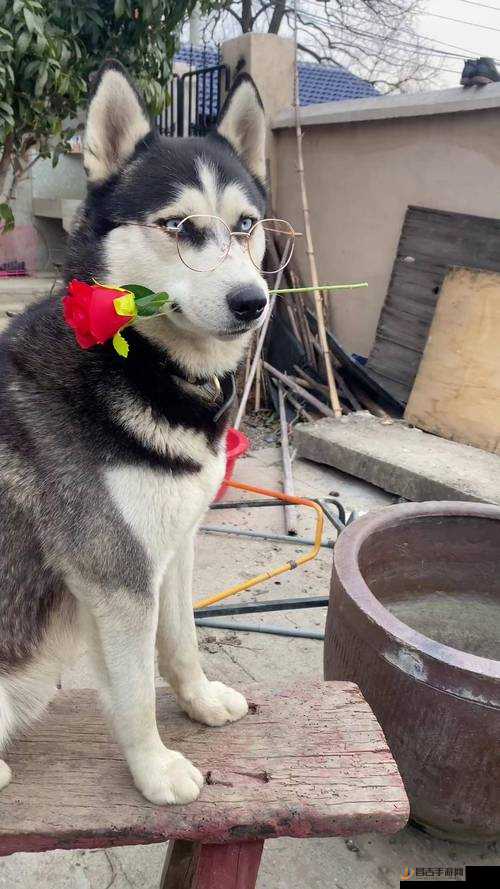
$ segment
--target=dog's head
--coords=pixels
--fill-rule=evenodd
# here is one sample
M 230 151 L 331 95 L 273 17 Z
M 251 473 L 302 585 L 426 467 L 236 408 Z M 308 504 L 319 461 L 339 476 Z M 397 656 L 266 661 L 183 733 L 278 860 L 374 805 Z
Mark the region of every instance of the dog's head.
M 173 139 L 159 136 L 152 127 L 141 97 L 120 64 L 108 61 L 98 74 L 89 108 L 85 138 L 84 160 L 89 182 L 85 224 L 91 226 L 99 241 L 98 250 L 107 281 L 115 284 L 138 283 L 157 291 L 167 291 L 172 301 L 163 322 L 192 335 L 232 339 L 259 325 L 265 316 L 268 299 L 267 287 L 255 264 L 263 261 L 264 239 L 254 241 L 251 257 L 247 248 L 247 239 L 229 234 L 247 232 L 265 213 L 265 123 L 262 102 L 250 76 L 238 76 L 225 102 L 216 132 L 204 138 Z M 183 224 L 181 233 L 175 231 L 181 220 L 194 214 L 195 218 Z M 225 226 L 213 219 L 220 216 Z

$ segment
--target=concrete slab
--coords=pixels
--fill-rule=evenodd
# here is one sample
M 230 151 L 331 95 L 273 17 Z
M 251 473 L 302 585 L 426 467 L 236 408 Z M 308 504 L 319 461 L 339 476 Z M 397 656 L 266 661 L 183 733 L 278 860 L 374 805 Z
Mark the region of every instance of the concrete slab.
M 266 843 L 257 889 L 366 889 L 398 889 L 402 866 L 460 866 L 466 864 L 500 864 L 500 856 L 495 846 L 471 847 L 434 840 L 410 828 L 392 838 L 367 835 L 348 839 L 279 840 Z M 92 851 L 76 851 L 13 855 L 0 861 L 0 889 L 157 889 L 167 844 Z M 290 682 L 295 678 L 322 676 L 322 645 L 320 641 L 211 629 L 198 630 L 203 664 L 209 678 L 222 680 L 237 687 L 252 679 L 264 681 L 270 676 Z M 269 564 L 277 564 L 302 549 L 298 546 L 202 533 L 198 534 L 194 585 L 195 597 L 217 591 Z M 297 495 L 326 496 L 334 490 L 348 509 L 361 513 L 389 505 L 396 499 L 375 487 L 336 470 L 298 458 L 293 462 Z M 325 594 L 329 587 L 332 550 L 322 549 L 318 559 L 299 569 L 241 595 L 239 601 Z M 280 489 L 280 449 L 271 447 L 252 452 L 237 464 L 237 479 Z M 283 533 L 283 516 L 279 508 L 243 509 L 209 513 L 205 522 Z M 291 627 L 323 629 L 327 609 L 312 609 L 262 616 L 244 616 L 245 623 L 271 623 Z M 95 683 L 84 653 L 73 668 L 64 671 L 62 687 L 91 687 Z M 312 522 L 308 512 L 299 511 L 299 534 L 309 534 Z M 241 492 L 229 491 L 228 498 L 238 500 L 249 496 Z M 324 538 L 336 535 L 328 527 Z
M 402 421 L 388 422 L 372 416 L 366 412 L 358 412 L 339 419 L 323 419 L 311 424 L 300 424 L 295 428 L 294 443 L 300 456 L 321 464 L 326 464 L 411 501 L 441 500 L 457 500 L 486 502 L 500 505 L 500 457 L 476 448 L 443 439 L 408 426 Z

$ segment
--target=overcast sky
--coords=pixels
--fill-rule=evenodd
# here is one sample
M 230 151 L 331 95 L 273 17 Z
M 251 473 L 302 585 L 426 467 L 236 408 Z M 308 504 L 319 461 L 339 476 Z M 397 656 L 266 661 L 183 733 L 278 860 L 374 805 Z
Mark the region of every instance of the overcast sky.
M 462 53 L 462 58 L 442 57 L 441 86 L 453 86 L 458 84 L 463 64 L 463 58 L 484 56 L 490 56 L 500 60 L 500 0 L 480 0 L 476 2 L 461 0 L 427 0 L 425 5 L 427 14 L 421 16 L 419 30 L 422 36 L 428 36 L 439 49 L 451 52 Z M 458 22 L 445 20 L 436 16 L 459 20 Z M 444 46 L 443 42 L 454 46 Z M 500 72 L 500 62 L 497 66 Z

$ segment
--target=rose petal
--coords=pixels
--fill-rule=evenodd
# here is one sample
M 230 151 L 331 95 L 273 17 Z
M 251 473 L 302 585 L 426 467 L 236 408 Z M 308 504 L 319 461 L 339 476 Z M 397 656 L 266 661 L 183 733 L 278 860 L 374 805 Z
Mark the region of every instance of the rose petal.
M 104 343 L 110 339 L 132 319 L 132 316 L 119 316 L 116 312 L 114 304 L 114 299 L 123 295 L 115 290 L 104 288 L 94 287 L 93 290 L 89 313 L 90 319 L 90 329 L 97 342 Z

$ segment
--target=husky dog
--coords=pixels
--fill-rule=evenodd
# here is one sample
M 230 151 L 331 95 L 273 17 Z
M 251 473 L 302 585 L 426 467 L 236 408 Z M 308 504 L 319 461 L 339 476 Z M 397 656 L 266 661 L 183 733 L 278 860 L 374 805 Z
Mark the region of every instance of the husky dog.
M 248 710 L 244 696 L 223 684 L 207 680 L 200 665 L 191 598 L 193 542 L 198 523 L 222 481 L 225 464 L 224 442 L 227 413 L 222 410 L 232 391 L 234 372 L 252 329 L 261 324 L 268 308 L 268 288 L 236 236 L 222 265 L 203 275 L 181 262 L 172 232 L 188 214 L 217 215 L 234 232 L 244 232 L 265 213 L 265 116 L 257 89 L 247 74 L 238 76 L 226 101 L 216 133 L 204 138 L 167 139 L 153 131 L 138 91 L 118 62 L 106 62 L 96 79 L 88 111 L 84 155 L 89 191 L 70 239 L 66 278 L 120 285 L 133 282 L 171 295 L 165 314 L 139 320 L 126 330 L 131 352 L 125 360 L 108 344 L 82 351 L 63 319 L 60 296 L 33 305 L 12 322 L 0 340 L 0 751 L 16 730 L 42 712 L 55 690 L 63 663 L 75 648 L 76 633 L 82 634 L 98 678 L 102 699 L 138 790 L 154 804 L 186 803 L 198 797 L 204 777 L 181 753 L 165 748 L 156 726 L 154 670 L 156 642 L 160 674 L 168 681 L 189 717 L 214 727 L 242 718 Z M 195 259 L 214 249 L 210 238 L 194 227 L 186 248 Z M 0 758 L 0 789 L 12 779 L 8 765 Z

